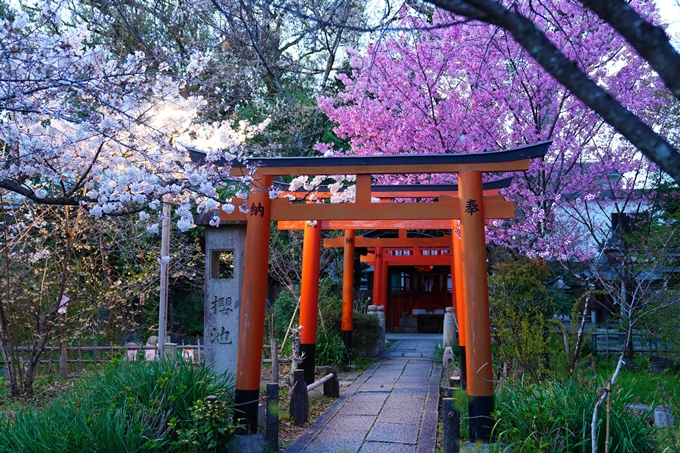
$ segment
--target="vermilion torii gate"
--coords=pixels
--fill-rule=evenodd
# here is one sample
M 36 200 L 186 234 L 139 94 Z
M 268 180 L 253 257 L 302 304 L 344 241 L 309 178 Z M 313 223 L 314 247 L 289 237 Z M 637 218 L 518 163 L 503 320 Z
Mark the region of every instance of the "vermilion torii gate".
M 344 236 L 324 240 L 324 246 L 328 248 L 344 248 L 342 327 L 342 338 L 347 349 L 351 351 L 352 339 L 352 329 L 354 254 L 354 247 L 368 248 L 376 251 L 373 256 L 378 257 L 373 288 L 373 301 L 375 305 L 385 306 L 385 281 L 388 263 L 407 265 L 428 264 L 451 266 L 451 256 L 437 255 L 429 247 L 436 246 L 445 247 L 450 253 L 452 237 L 407 239 L 407 228 L 416 229 L 451 230 L 451 220 L 413 220 L 409 221 L 381 220 L 356 220 L 342 221 L 324 220 L 315 225 L 323 230 L 344 230 Z M 316 342 L 316 310 L 318 306 L 318 245 L 321 233 L 318 228 L 311 227 L 306 221 L 278 221 L 279 230 L 304 230 L 304 248 L 300 308 L 301 326 L 303 326 L 301 347 L 306 357 L 301 363 L 305 371 L 305 380 L 308 384 L 314 381 L 314 362 Z M 371 195 L 382 202 L 394 199 L 436 199 L 458 196 L 458 185 L 415 185 L 371 186 Z M 505 201 L 497 189 L 510 187 L 513 178 L 506 178 L 483 184 L 484 202 Z M 354 235 L 354 230 L 399 229 L 399 238 L 387 239 L 371 239 Z M 388 247 L 409 248 L 424 246 L 432 253 L 425 255 L 390 255 Z M 515 216 L 512 203 L 504 203 L 491 210 L 491 214 L 497 218 L 511 218 Z M 305 200 L 310 192 L 299 188 L 296 192 L 284 191 L 280 196 Z M 316 198 L 330 198 L 331 194 L 326 186 L 321 186 L 315 194 Z M 461 346 L 461 357 L 465 357 L 464 338 L 458 342 Z M 382 260 L 381 250 L 387 251 Z M 461 308 L 456 306 L 456 313 L 461 312 Z
M 477 154 L 456 154 L 358 157 L 266 158 L 249 160 L 243 167 L 233 166 L 232 175 L 247 175 L 254 168 L 247 209 L 247 224 L 237 363 L 235 399 L 243 413 L 246 434 L 256 434 L 266 296 L 270 224 L 271 220 L 392 220 L 399 221 L 460 219 L 463 295 L 469 327 L 466 333 L 466 361 L 468 365 L 468 394 L 471 398 L 469 405 L 472 440 L 488 441 L 493 424 L 491 416 L 494 406 L 489 323 L 484 218 L 495 209 L 506 209 L 508 202 L 487 202 L 483 201 L 482 173 L 523 171 L 529 169 L 530 159 L 543 157 L 551 143 L 546 142 L 509 150 Z M 371 175 L 400 174 L 437 174 L 458 173 L 458 197 L 432 203 L 371 203 Z M 275 176 L 326 175 L 333 174 L 356 175 L 356 203 L 330 204 L 295 204 L 286 199 L 269 199 L 269 190 Z M 192 160 L 200 162 L 205 158 L 203 153 L 191 151 Z M 234 220 L 221 211 L 220 217 L 227 221 Z
M 451 230 L 451 220 L 433 220 L 413 221 L 373 220 L 369 221 L 321 221 L 319 226 L 324 230 L 339 229 L 344 230 L 344 236 L 323 240 L 326 248 L 344 248 L 342 331 L 343 342 L 349 351 L 352 347 L 352 329 L 354 247 L 367 248 L 373 252 L 361 259 L 374 265 L 373 304 L 385 307 L 386 318 L 394 326 L 394 319 L 389 320 L 386 301 L 386 282 L 388 266 L 444 265 L 450 267 L 451 277 L 455 275 L 451 252 L 453 241 L 451 236 L 435 238 L 407 238 L 407 229 Z M 284 230 L 305 230 L 301 300 L 301 313 L 306 313 L 301 319 L 301 323 L 308 332 L 301 345 L 306 355 L 302 365 L 307 376 L 306 382 L 313 382 L 316 333 L 316 314 L 311 307 L 317 308 L 318 268 L 309 264 L 318 262 L 317 244 L 319 232 L 302 221 L 279 221 L 278 228 Z M 373 197 L 383 201 L 392 199 L 415 198 L 438 199 L 449 196 L 458 197 L 458 185 L 407 185 L 381 186 L 371 187 Z M 463 312 L 462 296 L 457 297 L 454 291 L 452 297 L 459 321 L 459 343 L 463 369 L 463 382 L 465 385 L 465 318 L 458 315 Z M 484 202 L 505 201 L 498 193 L 498 189 L 511 186 L 512 177 L 483 184 Z M 368 238 L 354 233 L 355 229 L 390 229 L 399 228 L 399 238 Z M 502 212 L 496 208 L 495 215 L 502 218 L 514 218 L 514 209 L 506 209 Z M 300 189 L 296 192 L 285 192 L 284 196 L 305 198 L 309 193 Z M 328 189 L 322 186 L 316 196 L 320 198 L 329 198 Z M 455 290 L 462 293 L 460 280 L 454 284 Z M 392 306 L 392 319 L 397 312 Z M 460 270 L 461 265 L 459 260 L 455 267 Z M 460 259 L 460 252 L 456 256 Z
M 404 248 L 441 246 L 450 251 L 452 243 L 452 237 L 408 239 L 406 227 L 413 229 L 450 230 L 452 226 L 450 220 L 395 221 L 385 220 L 341 221 L 319 221 L 321 230 L 344 230 L 344 236 L 324 240 L 325 248 L 344 248 L 342 333 L 346 348 L 351 349 L 351 337 L 352 327 L 354 247 L 378 250 L 373 256 L 381 256 L 380 250 L 390 247 Z M 312 299 L 311 306 L 316 304 L 316 283 L 318 279 L 318 267 L 310 264 L 318 261 L 316 246 L 319 241 L 320 232 L 304 221 L 278 221 L 279 230 L 304 230 L 306 247 L 304 247 L 303 266 L 307 271 L 302 273 L 301 306 Z M 382 202 L 405 198 L 418 199 L 440 199 L 447 196 L 457 198 L 458 185 L 371 185 L 371 195 Z M 442 264 L 449 265 L 450 257 L 436 256 L 433 253 L 425 256 L 389 256 L 389 250 L 377 272 L 384 276 L 387 262 L 396 260 L 405 264 L 424 264 L 413 261 L 425 261 L 425 264 Z M 484 202 L 505 201 L 497 189 L 509 187 L 512 181 L 511 177 L 483 184 Z M 355 237 L 354 230 L 399 229 L 399 238 L 366 238 L 360 235 Z M 500 206 L 506 209 L 493 209 L 497 218 L 514 218 L 513 205 L 506 203 Z M 307 190 L 299 189 L 295 192 L 285 191 L 279 196 L 304 200 L 311 194 Z M 374 286 L 374 304 L 384 305 L 385 295 L 383 285 L 378 284 Z M 320 186 L 314 194 L 317 199 L 331 198 L 331 194 L 326 186 Z M 308 373 L 313 372 L 314 364 L 310 359 L 303 362 Z M 280 186 L 288 187 L 288 184 L 274 183 Z M 315 336 L 310 341 L 315 343 Z

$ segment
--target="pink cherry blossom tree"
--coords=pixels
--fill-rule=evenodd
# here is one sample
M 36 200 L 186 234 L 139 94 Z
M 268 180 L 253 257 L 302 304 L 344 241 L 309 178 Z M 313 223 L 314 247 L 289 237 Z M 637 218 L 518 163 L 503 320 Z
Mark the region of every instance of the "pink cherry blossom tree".
M 631 110 L 606 83 L 586 71 L 559 46 L 551 40 L 554 30 L 551 24 L 551 17 L 569 17 L 564 13 L 572 6 L 581 6 L 598 15 L 621 38 L 626 40 L 662 79 L 665 85 L 676 98 L 680 100 L 680 83 L 677 79 L 677 74 L 680 69 L 680 55 L 674 47 L 659 20 L 647 14 L 644 2 L 629 2 L 625 0 L 594 1 L 588 0 L 571 1 L 552 10 L 545 9 L 549 14 L 538 13 L 539 19 L 534 8 L 528 10 L 516 2 L 489 0 L 430 0 L 430 2 L 467 20 L 478 21 L 503 28 L 551 75 L 604 119 L 674 180 L 680 184 L 680 152 L 675 144 Z
M 521 40 L 511 21 L 521 21 L 527 36 L 542 34 L 551 47 L 569 63 L 578 74 L 605 89 L 625 111 L 668 147 L 677 141 L 674 123 L 677 97 L 626 40 L 596 14 L 574 1 L 514 2 L 508 11 L 502 2 L 481 0 L 434 2 L 466 16 L 435 10 L 430 20 L 402 9 L 402 25 L 409 30 L 372 44 L 365 53 L 354 51 L 351 72 L 339 77 L 345 88 L 336 99 L 321 96 L 319 105 L 337 125 L 335 132 L 349 142 L 353 154 L 448 153 L 476 153 L 550 140 L 554 143 L 544 160 L 532 162 L 530 170 L 519 176 L 505 196 L 517 203 L 516 219 L 489 223 L 488 239 L 530 256 L 566 262 L 591 260 L 604 250 L 610 230 L 610 214 L 642 211 L 653 201 L 655 184 L 665 181 L 654 165 L 612 127 L 611 115 L 594 113 L 590 102 L 566 87 L 545 58 L 541 59 L 533 41 Z M 653 2 L 633 1 L 628 4 L 640 17 L 660 24 Z M 622 323 L 630 335 L 630 320 L 639 318 L 641 313 L 621 312 Z M 424 178 L 405 174 L 401 181 L 416 182 Z M 465 5 L 481 6 L 479 10 L 462 10 Z M 621 355 L 612 383 L 624 361 Z M 616 299 L 620 306 L 630 308 L 632 304 Z M 593 411 L 596 421 L 600 400 Z
M 318 104 L 337 124 L 336 133 L 349 142 L 353 154 L 446 153 L 482 152 L 550 140 L 554 141 L 545 160 L 533 162 L 530 170 L 519 177 L 505 196 L 517 202 L 517 218 L 509 222 L 494 221 L 489 231 L 489 240 L 515 248 L 530 256 L 562 260 L 590 258 L 604 243 L 608 229 L 604 221 L 612 211 L 623 212 L 633 204 L 644 202 L 644 196 L 634 190 L 642 186 L 656 168 L 596 114 L 546 72 L 510 34 L 498 26 L 475 23 L 464 24 L 449 13 L 437 9 L 430 21 L 403 9 L 402 25 L 413 30 L 395 34 L 371 45 L 365 53 L 353 52 L 351 73 L 338 76 L 345 87 L 337 99 L 321 97 Z M 516 5 L 544 29 L 551 40 L 590 77 L 600 80 L 618 95 L 627 108 L 665 136 L 672 136 L 674 99 L 643 59 L 637 56 L 624 39 L 612 31 L 599 17 L 573 2 L 545 2 L 532 8 L 521 2 Z M 656 17 L 651 2 L 634 3 L 646 16 Z M 401 181 L 416 182 L 424 178 L 406 175 Z

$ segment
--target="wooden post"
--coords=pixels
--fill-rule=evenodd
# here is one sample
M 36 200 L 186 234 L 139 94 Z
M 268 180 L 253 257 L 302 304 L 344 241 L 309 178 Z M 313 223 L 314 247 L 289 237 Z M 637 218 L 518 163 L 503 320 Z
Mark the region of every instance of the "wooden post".
M 279 449 L 279 408 L 278 399 L 279 387 L 278 383 L 267 383 L 266 392 L 267 400 L 266 423 L 266 441 L 272 451 L 277 452 Z
M 606 353 L 608 356 L 610 352 L 609 349 L 609 333 L 607 328 L 605 331 L 605 339 Z
M 467 318 L 465 308 L 462 271 L 462 263 L 461 242 L 460 237 L 455 231 L 459 225 L 459 221 L 454 221 L 452 232 L 453 274 L 452 274 L 456 304 L 456 313 L 458 324 L 459 353 L 461 368 L 461 384 L 462 388 L 467 388 L 466 373 L 467 373 L 466 358 L 466 346 Z
M 442 398 L 442 414 L 444 437 L 444 453 L 458 453 L 460 450 L 460 415 L 455 407 L 455 398 Z
M 170 225 L 171 207 L 168 202 L 163 199 L 163 216 L 161 234 L 160 286 L 159 299 L 159 324 L 158 345 L 160 358 L 163 358 L 164 346 L 166 342 L 167 330 L 168 285 L 169 283 L 169 261 L 166 261 L 165 256 L 169 260 Z
M 300 335 L 300 351 L 303 356 L 302 367 L 305 371 L 305 382 L 310 385 L 315 379 L 315 359 L 317 331 L 318 305 L 319 279 L 319 270 L 321 231 L 321 226 L 315 221 L 313 226 L 307 221 L 304 228 L 300 311 L 300 324 L 302 328 Z
M 609 453 L 610 439 L 610 427 L 611 405 L 611 381 L 608 381 L 605 390 L 607 392 L 606 405 L 607 405 L 606 410 L 606 422 L 605 443 L 605 453 Z
M 493 382 L 488 294 L 484 208 L 481 171 L 465 170 L 459 173 L 459 184 L 462 275 L 466 316 L 468 321 L 466 336 L 467 386 L 469 396 L 470 438 L 472 442 L 489 442 L 494 424 L 491 415 L 494 409 Z
M 331 372 L 332 372 L 332 377 L 323 384 L 324 388 L 323 392 L 325 396 L 335 398 L 339 398 L 340 395 L 339 390 L 339 381 L 337 371 L 338 370 L 334 367 Z
M 309 405 L 307 387 L 304 378 L 304 369 L 296 369 L 294 372 L 294 385 L 290 407 L 291 414 L 295 425 L 301 426 L 308 421 Z
M 346 350 L 344 362 L 348 364 L 351 359 L 352 345 L 353 315 L 354 287 L 354 260 L 355 230 L 345 230 L 344 235 L 345 238 L 343 260 L 343 292 L 342 315 L 341 327 L 342 337 Z
M 239 349 L 237 359 L 235 399 L 237 406 L 236 419 L 244 425 L 243 434 L 257 434 L 258 409 L 264 324 L 267 290 L 268 263 L 270 232 L 271 202 L 268 191 L 272 180 L 271 176 L 262 176 L 251 184 L 248 208 L 243 286 L 239 324 Z

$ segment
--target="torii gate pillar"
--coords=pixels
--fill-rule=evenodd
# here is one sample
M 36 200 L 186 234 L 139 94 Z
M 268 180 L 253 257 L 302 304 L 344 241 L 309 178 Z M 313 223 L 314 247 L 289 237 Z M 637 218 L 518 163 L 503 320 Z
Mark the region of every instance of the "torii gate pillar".
M 259 180 L 251 183 L 247 224 L 242 299 L 239 323 L 239 349 L 237 359 L 235 401 L 237 408 L 235 418 L 244 424 L 244 434 L 257 434 L 258 409 L 262 355 L 262 340 L 263 336 L 266 304 L 270 230 L 271 202 L 268 191 L 273 177 L 266 175 L 261 175 Z
M 459 195 L 461 211 L 460 219 L 463 295 L 465 306 L 465 315 L 468 320 L 466 338 L 467 388 L 471 399 L 469 405 L 470 429 L 470 441 L 489 442 L 494 424 L 491 415 L 494 409 L 494 393 L 491 348 L 487 272 L 482 172 L 474 170 L 464 170 L 459 172 Z
M 454 221 L 452 232 L 453 246 L 452 244 L 453 260 L 453 267 L 452 278 L 454 283 L 456 316 L 458 323 L 459 354 L 461 361 L 461 384 L 463 388 L 467 388 L 466 343 L 467 321 L 463 283 L 462 264 L 461 241 L 460 237 L 456 232 L 458 225 L 458 221 Z
M 341 329 L 343 342 L 346 348 L 346 357 L 348 363 L 351 356 L 352 346 L 353 314 L 354 288 L 354 267 L 355 231 L 347 229 L 344 234 L 345 240 L 344 244 L 343 279 L 343 291 L 342 314 Z
M 300 324 L 303 328 L 300 333 L 300 353 L 303 354 L 302 367 L 304 371 L 304 379 L 307 385 L 313 383 L 315 379 L 315 364 L 318 308 L 320 245 L 322 228 L 318 221 L 313 227 L 306 221 L 304 229 L 301 290 L 300 303 Z

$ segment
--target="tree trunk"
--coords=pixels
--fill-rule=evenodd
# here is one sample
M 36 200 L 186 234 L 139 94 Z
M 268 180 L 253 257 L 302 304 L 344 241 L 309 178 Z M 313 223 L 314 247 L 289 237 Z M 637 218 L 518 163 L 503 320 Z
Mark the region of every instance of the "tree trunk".
M 571 357 L 568 375 L 570 378 L 573 374 L 575 366 L 579 356 L 583 339 L 583 334 L 586 317 L 590 300 L 590 296 L 586 296 L 584 307 L 577 335 L 576 342 L 573 353 Z

